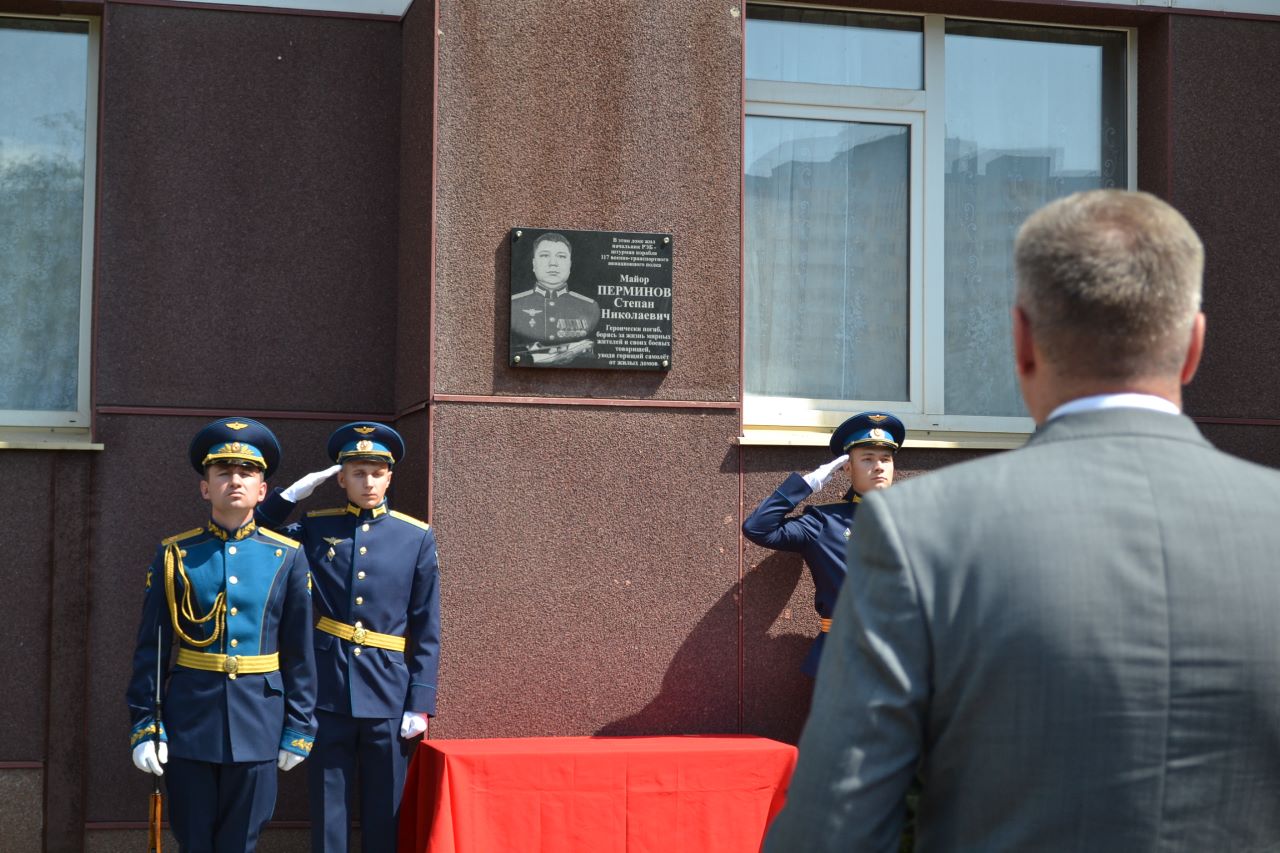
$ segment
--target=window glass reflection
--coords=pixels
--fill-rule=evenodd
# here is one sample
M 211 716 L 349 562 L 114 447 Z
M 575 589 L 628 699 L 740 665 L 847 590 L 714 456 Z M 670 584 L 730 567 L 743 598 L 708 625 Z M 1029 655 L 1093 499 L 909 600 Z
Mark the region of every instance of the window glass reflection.
M 923 85 L 923 40 L 921 19 L 912 17 L 877 15 L 802 8 L 749 5 L 746 26 L 746 76 L 750 79 L 908 89 L 921 89 Z
M 1018 226 L 1034 210 L 1053 199 L 1083 189 L 1127 186 L 1124 33 L 949 21 L 946 35 L 945 319 L 945 410 L 950 414 L 1025 416 L 1013 369 L 1009 322 L 1013 290 L 1013 242 Z
M 747 393 L 819 399 L 901 401 L 908 400 L 909 276 L 909 128 L 897 125 L 748 116 L 746 126 L 746 318 L 745 376 Z
M 82 248 L 88 29 L 84 23 L 0 19 L 0 313 L 4 331 L 0 344 L 0 409 L 51 411 L 77 410 Z

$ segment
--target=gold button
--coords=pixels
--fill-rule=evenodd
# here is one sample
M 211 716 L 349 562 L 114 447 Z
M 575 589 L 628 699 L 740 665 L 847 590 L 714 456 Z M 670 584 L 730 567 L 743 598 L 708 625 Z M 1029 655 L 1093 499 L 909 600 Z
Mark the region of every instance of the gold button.
M 353 649 L 353 654 L 358 657 L 361 653 L 361 649 L 358 647 Z
M 357 579 L 363 579 L 366 577 L 366 573 L 363 571 L 359 571 L 357 574 Z
M 363 555 L 367 553 L 367 548 L 363 546 L 359 549 L 359 554 Z
M 230 646 L 234 648 L 238 646 L 238 640 L 233 638 L 230 642 Z
M 276 557 L 279 557 L 283 555 L 283 553 L 282 549 L 276 549 L 275 554 Z
M 358 605 L 362 605 L 363 603 L 363 597 L 359 596 L 357 596 L 355 600 L 355 604 Z
M 237 584 L 239 579 L 235 576 L 230 576 L 227 581 L 231 584 Z
M 233 545 L 228 547 L 228 553 L 232 555 L 237 554 L 237 547 Z
M 187 555 L 187 551 L 185 550 L 180 550 L 178 554 L 182 557 L 186 557 Z
M 235 616 L 238 612 L 238 608 L 233 606 L 229 611 L 230 615 Z
M 369 524 L 368 523 L 364 523 L 361 528 L 363 532 L 368 532 L 370 528 Z

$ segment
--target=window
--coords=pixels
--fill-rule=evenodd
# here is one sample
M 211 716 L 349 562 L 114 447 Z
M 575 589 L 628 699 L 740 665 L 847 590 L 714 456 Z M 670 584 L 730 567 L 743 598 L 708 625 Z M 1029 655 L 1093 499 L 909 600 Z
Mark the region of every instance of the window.
M 0 17 L 0 329 L 0 426 L 86 428 L 89 424 L 89 357 L 92 215 L 96 121 L 97 22 L 83 20 Z
M 1009 322 L 1013 285 L 1013 236 L 1026 215 L 1049 200 L 1086 188 L 1132 186 L 1134 60 L 1129 31 L 1069 28 L 751 4 L 746 28 L 744 421 L 749 435 L 807 443 L 857 410 L 879 407 L 898 413 L 915 434 L 980 445 L 982 439 L 1016 442 L 1034 427 L 1021 402 L 1012 365 Z

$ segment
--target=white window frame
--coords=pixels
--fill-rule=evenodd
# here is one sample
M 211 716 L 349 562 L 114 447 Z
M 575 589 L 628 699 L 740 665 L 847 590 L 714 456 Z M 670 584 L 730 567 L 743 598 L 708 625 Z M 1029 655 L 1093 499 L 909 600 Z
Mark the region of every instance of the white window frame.
M 907 428 L 912 446 L 993 449 L 1020 446 L 1035 428 L 1033 418 L 946 414 L 945 409 L 945 203 L 945 29 L 947 20 L 969 20 L 1047 28 L 1118 32 L 1126 34 L 1126 111 L 1128 159 L 1127 187 L 1137 187 L 1137 58 L 1136 29 L 1120 27 L 1064 25 L 1055 23 L 936 14 L 914 14 L 878 9 L 839 9 L 845 11 L 921 18 L 924 54 L 924 90 L 913 90 L 745 79 L 745 115 L 905 124 L 911 126 L 909 306 L 909 401 L 839 401 L 743 394 L 743 444 L 792 445 L 826 445 L 831 431 L 850 414 L 869 409 L 884 409 L 899 416 Z
M 59 16 L 13 13 L 0 13 L 5 19 L 76 21 L 88 24 L 86 67 L 84 172 L 79 329 L 76 407 L 74 411 L 55 411 L 0 409 L 0 448 L 46 446 L 49 438 L 75 439 L 88 437 L 91 424 L 91 365 L 94 251 L 97 172 L 99 72 L 101 40 L 101 22 L 97 17 L 71 15 Z M 37 439 L 36 444 L 24 439 Z

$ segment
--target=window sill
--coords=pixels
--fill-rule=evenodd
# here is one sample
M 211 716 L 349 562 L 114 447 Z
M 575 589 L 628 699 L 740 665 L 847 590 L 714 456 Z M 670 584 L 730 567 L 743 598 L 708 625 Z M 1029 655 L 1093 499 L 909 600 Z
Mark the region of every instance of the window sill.
M 88 430 L 74 429 L 41 429 L 0 427 L 0 450 L 73 451 L 103 451 L 106 445 L 92 441 Z
M 1024 445 L 1030 436 L 1024 433 L 967 432 L 934 430 L 908 430 L 905 445 L 908 449 L 1006 450 L 1019 448 Z M 760 428 L 746 426 L 737 441 L 743 446 L 782 446 L 823 447 L 828 446 L 832 430 L 776 427 Z

